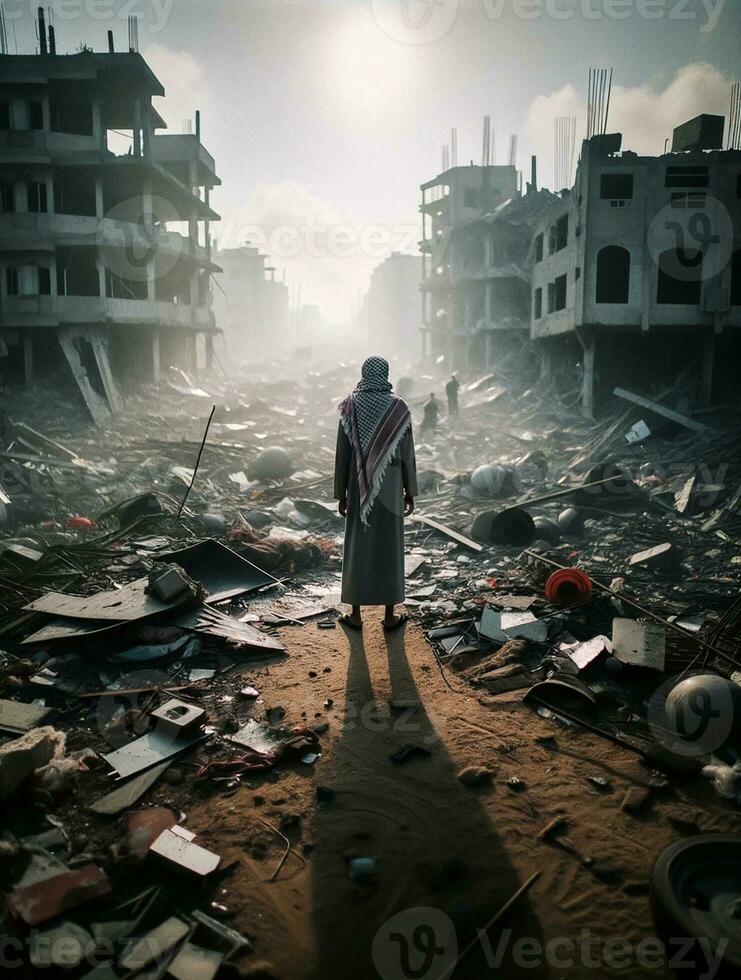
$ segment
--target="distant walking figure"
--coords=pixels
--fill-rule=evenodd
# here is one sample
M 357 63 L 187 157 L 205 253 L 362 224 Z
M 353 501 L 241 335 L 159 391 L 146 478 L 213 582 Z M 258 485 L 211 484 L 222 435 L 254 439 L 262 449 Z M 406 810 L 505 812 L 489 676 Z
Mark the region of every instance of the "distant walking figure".
M 423 418 L 421 426 L 422 431 L 435 429 L 439 420 L 440 407 L 438 402 L 434 393 L 430 393 L 429 400 L 423 405 Z
M 446 384 L 445 389 L 447 400 L 449 416 L 458 415 L 459 411 L 458 396 L 460 385 L 455 372 Z
M 389 365 L 384 358 L 370 357 L 363 363 L 361 381 L 339 406 L 340 417 L 335 464 L 334 494 L 339 503 L 339 513 L 346 518 L 341 599 L 352 606 L 352 614 L 340 617 L 344 624 L 356 629 L 362 628 L 361 605 L 385 605 L 384 629 L 396 629 L 405 622 L 406 616 L 394 615 L 394 605 L 405 600 L 404 563 L 404 517 L 412 513 L 417 492 L 416 467 L 411 415 L 407 404 L 393 393 L 388 379 Z

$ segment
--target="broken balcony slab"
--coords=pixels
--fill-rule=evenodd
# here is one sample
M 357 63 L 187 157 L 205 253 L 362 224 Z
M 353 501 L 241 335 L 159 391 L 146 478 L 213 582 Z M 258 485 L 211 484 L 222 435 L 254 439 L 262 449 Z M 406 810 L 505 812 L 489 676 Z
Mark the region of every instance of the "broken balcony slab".
M 157 561 L 176 563 L 192 578 L 201 584 L 208 591 L 207 603 L 220 602 L 243 595 L 275 582 L 275 578 L 243 558 L 231 549 L 214 539 L 207 539 L 185 548 L 157 555 Z

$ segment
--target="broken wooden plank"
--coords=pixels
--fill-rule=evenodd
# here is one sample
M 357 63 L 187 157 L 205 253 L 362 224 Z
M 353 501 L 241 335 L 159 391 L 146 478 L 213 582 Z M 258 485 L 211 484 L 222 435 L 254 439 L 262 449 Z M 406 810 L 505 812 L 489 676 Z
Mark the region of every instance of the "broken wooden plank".
M 695 432 L 704 432 L 708 429 L 706 425 L 650 399 L 641 396 L 620 387 L 615 387 L 612 392 L 615 396 L 644 408 L 679 424 Z
M 427 526 L 451 539 L 456 543 L 473 551 L 480 554 L 485 548 L 480 544 L 465 536 L 429 516 L 415 515 L 414 519 L 419 523 L 425 524 Z

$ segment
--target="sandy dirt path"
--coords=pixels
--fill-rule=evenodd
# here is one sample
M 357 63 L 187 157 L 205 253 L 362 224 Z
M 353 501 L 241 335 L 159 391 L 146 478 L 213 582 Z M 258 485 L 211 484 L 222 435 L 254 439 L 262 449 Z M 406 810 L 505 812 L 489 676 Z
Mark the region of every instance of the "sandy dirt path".
M 216 898 L 233 912 L 232 924 L 255 937 L 255 959 L 268 961 L 281 980 L 338 980 L 346 978 L 393 980 L 504 977 L 667 977 L 656 948 L 646 880 L 657 852 L 681 834 L 669 820 L 696 820 L 703 831 L 738 829 L 738 820 L 704 783 L 678 784 L 654 799 L 638 818 L 621 811 L 621 802 L 630 786 L 647 786 L 649 775 L 636 756 L 592 735 L 553 725 L 508 696 L 480 705 L 475 691 L 453 676 L 447 685 L 423 634 L 411 624 L 402 632 L 383 634 L 379 610 L 367 610 L 365 632 L 319 630 L 315 623 L 284 630 L 289 659 L 246 675 L 259 688 L 267 706 L 283 705 L 289 724 L 329 724 L 318 763 L 286 769 L 266 779 L 251 779 L 232 795 L 215 795 L 193 807 L 188 823 L 227 860 L 239 859 L 237 871 L 225 879 Z M 603 881 L 572 854 L 536 839 L 539 829 L 561 814 L 569 819 L 569 835 L 580 851 L 617 874 L 616 881 Z M 527 897 L 490 934 L 491 949 L 478 941 L 453 974 L 445 968 L 534 871 L 542 873 Z M 472 790 L 458 781 L 458 772 L 467 765 L 486 765 L 496 772 L 492 785 Z M 295 848 L 275 881 L 268 881 L 284 848 L 264 821 L 276 828 L 282 823 Z M 377 869 L 369 880 L 350 880 L 348 861 L 355 857 L 374 857 Z M 407 743 L 424 747 L 432 754 L 395 765 L 388 757 Z M 602 792 L 588 783 L 588 776 L 605 776 L 612 788 Z M 333 790 L 333 802 L 317 805 L 317 786 Z M 391 710 L 391 698 L 417 703 L 416 709 Z M 505 783 L 516 774 L 528 788 L 514 793 Z M 556 744 L 541 745 L 536 738 L 551 735 Z

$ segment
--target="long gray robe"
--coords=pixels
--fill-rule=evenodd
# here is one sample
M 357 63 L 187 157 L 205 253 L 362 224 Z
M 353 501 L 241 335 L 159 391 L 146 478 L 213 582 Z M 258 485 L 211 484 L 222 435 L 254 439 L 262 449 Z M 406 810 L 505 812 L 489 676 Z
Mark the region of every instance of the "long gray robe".
M 341 601 L 353 605 L 392 605 L 405 600 L 404 561 L 404 494 L 414 497 L 418 493 L 414 445 L 411 427 L 407 430 L 386 470 L 379 494 L 368 517 L 368 524 L 365 528 L 360 519 L 359 496 L 356 463 L 351 445 L 341 424 L 338 429 L 335 463 L 334 496 L 337 500 L 347 497 L 347 512 L 345 530 Z

